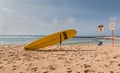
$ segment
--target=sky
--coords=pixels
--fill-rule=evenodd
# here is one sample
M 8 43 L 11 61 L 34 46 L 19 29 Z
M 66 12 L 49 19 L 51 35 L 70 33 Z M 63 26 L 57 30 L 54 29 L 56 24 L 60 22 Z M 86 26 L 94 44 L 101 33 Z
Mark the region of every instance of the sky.
M 120 0 L 0 0 L 0 35 L 46 35 L 57 32 L 62 30 L 73 29 L 77 30 L 77 35 L 82 36 L 89 36 L 100 35 L 99 30 L 98 32 L 98 27 L 100 24 L 104 25 L 104 30 L 103 35 L 111 35 L 111 30 L 109 30 L 109 25 L 111 21 L 114 21 L 116 25 L 115 31 L 115 35 L 120 36 Z

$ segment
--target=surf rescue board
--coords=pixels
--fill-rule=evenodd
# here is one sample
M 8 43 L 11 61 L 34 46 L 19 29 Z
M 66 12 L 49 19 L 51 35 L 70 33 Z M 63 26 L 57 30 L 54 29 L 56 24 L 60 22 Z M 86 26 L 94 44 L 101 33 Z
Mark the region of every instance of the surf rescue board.
M 42 48 L 53 45 L 59 43 L 60 43 L 73 37 L 77 34 L 77 31 L 73 29 L 68 29 L 70 30 L 66 30 L 55 33 L 45 36 L 34 41 L 28 44 L 23 48 L 26 50 L 34 50 Z

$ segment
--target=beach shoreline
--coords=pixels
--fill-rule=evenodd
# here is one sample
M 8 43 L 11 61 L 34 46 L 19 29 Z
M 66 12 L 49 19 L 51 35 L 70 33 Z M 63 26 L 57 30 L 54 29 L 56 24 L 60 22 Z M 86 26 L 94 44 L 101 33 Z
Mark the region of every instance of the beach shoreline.
M 24 48 L 25 44 L 1 44 L 0 47 L 0 72 L 3 73 L 116 73 L 120 71 L 120 54 L 119 47 L 120 49 L 120 44 L 116 44 L 114 47 L 110 44 L 104 44 L 101 46 L 97 46 L 97 44 L 77 44 L 63 45 L 61 46 L 62 48 L 60 49 L 60 45 L 55 45 L 44 48 L 39 50 L 33 51 L 25 51 Z

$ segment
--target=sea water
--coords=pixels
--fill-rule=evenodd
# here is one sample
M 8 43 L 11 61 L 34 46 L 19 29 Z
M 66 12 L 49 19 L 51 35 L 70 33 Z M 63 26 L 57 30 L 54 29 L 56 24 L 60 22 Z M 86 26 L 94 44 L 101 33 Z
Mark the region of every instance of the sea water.
M 0 44 L 27 44 L 39 38 L 41 38 L 45 36 L 37 35 L 0 35 Z M 100 42 L 98 41 L 103 41 L 103 43 L 111 43 L 111 40 L 101 39 L 93 38 L 87 37 L 89 38 L 85 37 L 86 38 L 82 37 L 83 38 L 79 37 L 74 37 L 74 38 L 67 40 L 61 43 L 64 44 L 97 44 Z M 120 44 L 120 40 L 116 40 L 114 41 Z

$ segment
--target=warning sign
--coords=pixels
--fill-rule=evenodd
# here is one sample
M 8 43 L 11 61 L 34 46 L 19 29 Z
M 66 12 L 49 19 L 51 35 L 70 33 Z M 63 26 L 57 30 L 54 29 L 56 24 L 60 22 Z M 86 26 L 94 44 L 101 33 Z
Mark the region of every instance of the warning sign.
M 115 22 L 111 22 L 109 26 L 110 26 L 110 30 L 115 30 Z
M 99 25 L 98 28 L 99 31 L 102 32 L 103 32 L 103 28 L 104 26 L 103 25 Z

